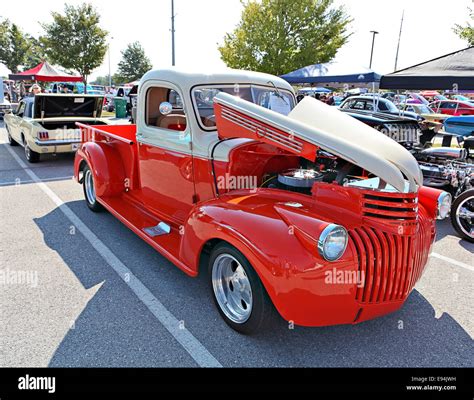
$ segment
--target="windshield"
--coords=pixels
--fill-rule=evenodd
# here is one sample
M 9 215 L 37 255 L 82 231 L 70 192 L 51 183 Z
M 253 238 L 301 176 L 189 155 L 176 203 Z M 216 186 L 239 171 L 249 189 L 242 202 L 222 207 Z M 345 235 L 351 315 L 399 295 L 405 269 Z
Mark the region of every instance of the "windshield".
M 221 85 L 203 86 L 195 87 L 192 91 L 192 97 L 195 109 L 199 117 L 198 120 L 202 128 L 208 130 L 215 129 L 216 124 L 215 120 L 213 104 L 214 97 L 220 92 L 224 92 L 241 98 L 285 115 L 287 115 L 295 107 L 294 97 L 292 93 L 286 90 L 280 88 L 276 89 L 275 88 L 253 85 L 244 85 L 237 84 L 233 85 Z
M 430 114 L 435 112 L 428 106 L 426 105 L 417 105 L 413 107 L 418 110 L 419 115 L 420 114 Z

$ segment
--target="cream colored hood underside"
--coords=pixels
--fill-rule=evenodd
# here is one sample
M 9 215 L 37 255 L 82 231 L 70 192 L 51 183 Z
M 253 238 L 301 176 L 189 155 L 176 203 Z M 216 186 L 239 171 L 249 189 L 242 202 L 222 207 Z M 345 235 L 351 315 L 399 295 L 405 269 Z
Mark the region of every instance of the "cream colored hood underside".
M 286 116 L 280 114 L 249 102 L 221 92 L 216 98 L 216 101 L 236 109 L 264 122 L 285 130 L 305 141 L 312 143 L 374 174 L 401 192 L 406 191 L 406 178 L 409 182 L 409 191 L 414 192 L 422 185 L 423 179 L 421 171 L 415 158 L 404 148 L 392 139 L 348 115 L 311 97 L 306 97 Z

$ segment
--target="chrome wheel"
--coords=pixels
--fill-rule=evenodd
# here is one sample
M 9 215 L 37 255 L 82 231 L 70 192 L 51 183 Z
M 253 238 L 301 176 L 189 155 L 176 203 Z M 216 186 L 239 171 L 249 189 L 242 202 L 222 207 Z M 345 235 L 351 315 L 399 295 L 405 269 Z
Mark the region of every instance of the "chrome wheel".
M 92 173 L 90 169 L 88 167 L 85 173 L 84 178 L 85 192 L 88 203 L 92 205 L 96 203 L 96 198 L 94 186 Z
M 225 253 L 219 255 L 215 260 L 212 266 L 212 285 L 217 302 L 223 313 L 233 322 L 239 324 L 243 324 L 250 318 L 253 302 L 251 285 L 248 277 L 244 269 L 238 260 L 230 254 Z
M 456 214 L 455 218 L 459 228 L 469 237 L 474 238 L 474 196 L 466 198 L 459 203 L 456 210 Z

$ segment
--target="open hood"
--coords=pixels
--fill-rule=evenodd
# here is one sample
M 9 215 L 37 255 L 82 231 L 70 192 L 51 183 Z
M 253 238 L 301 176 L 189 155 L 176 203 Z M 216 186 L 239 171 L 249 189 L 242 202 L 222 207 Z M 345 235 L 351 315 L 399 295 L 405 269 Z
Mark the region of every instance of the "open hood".
M 417 191 L 417 187 L 422 185 L 423 180 L 421 171 L 415 158 L 403 147 L 385 135 L 348 115 L 311 97 L 306 97 L 286 116 L 226 93 L 219 93 L 215 98 L 215 113 L 218 132 L 221 138 L 240 137 L 249 138 L 271 144 L 312 161 L 316 159 L 316 152 L 320 148 L 340 157 L 374 174 L 401 192 L 406 191 L 406 179 L 409 183 L 409 190 L 413 192 Z
M 104 97 L 95 95 L 83 95 L 61 94 L 39 94 L 35 96 L 34 105 L 34 113 L 33 118 L 37 119 L 69 117 L 77 117 L 98 118 L 101 116 Z

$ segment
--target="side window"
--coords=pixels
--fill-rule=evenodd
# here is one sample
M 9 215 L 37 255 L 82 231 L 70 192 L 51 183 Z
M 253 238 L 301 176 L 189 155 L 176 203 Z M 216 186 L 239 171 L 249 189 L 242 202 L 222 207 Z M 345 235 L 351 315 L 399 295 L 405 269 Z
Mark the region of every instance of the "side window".
M 373 101 L 368 101 L 364 102 L 364 109 L 367 110 L 372 111 L 374 110 L 374 106 Z
M 32 113 L 33 107 L 34 102 L 29 102 L 26 106 L 24 114 L 24 117 L 31 118 L 33 117 L 33 111 Z
M 388 109 L 388 108 L 385 102 L 383 101 L 379 101 L 379 105 L 378 103 L 379 109 L 381 111 L 387 111 Z
M 146 96 L 146 105 L 145 116 L 146 124 L 153 127 L 173 131 L 184 131 L 187 126 L 187 121 L 181 97 L 175 90 L 164 87 L 155 87 L 148 89 Z M 168 102 L 171 106 L 171 108 L 166 106 Z
M 342 107 L 343 109 L 347 109 L 354 108 L 351 106 L 353 106 L 355 102 L 352 100 L 348 100 L 350 101 L 345 102 L 343 106 Z

